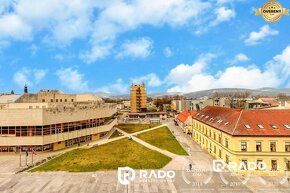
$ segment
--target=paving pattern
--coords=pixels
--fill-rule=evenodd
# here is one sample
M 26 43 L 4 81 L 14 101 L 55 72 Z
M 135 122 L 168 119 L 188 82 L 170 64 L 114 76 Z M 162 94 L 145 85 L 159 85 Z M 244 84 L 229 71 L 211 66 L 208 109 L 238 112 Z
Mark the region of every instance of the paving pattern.
M 167 125 L 174 134 L 176 138 L 189 153 L 191 156 L 180 156 L 174 155 L 172 161 L 164 167 L 164 171 L 175 170 L 175 177 L 172 179 L 160 179 L 152 178 L 148 179 L 140 178 L 139 171 L 136 171 L 136 178 L 128 185 L 123 185 L 118 182 L 117 171 L 78 173 L 59 172 L 31 173 L 26 172 L 16 173 L 23 168 L 19 167 L 19 155 L 0 155 L 0 193 L 93 193 L 180 193 L 185 193 L 200 192 L 205 193 L 210 192 L 231 193 L 229 192 L 240 193 L 256 192 L 259 193 L 265 192 L 278 193 L 290 193 L 290 189 L 287 182 L 281 183 L 281 177 L 265 177 L 251 176 L 245 184 L 241 183 L 247 179 L 247 176 L 236 176 L 228 172 L 220 173 L 213 172 L 211 168 L 212 158 L 208 153 L 203 150 L 185 134 L 178 127 L 174 126 L 173 122 L 168 122 Z M 54 152 L 35 156 L 35 161 L 43 159 L 47 156 L 57 155 L 64 152 Z M 138 142 L 150 148 L 161 152 L 164 151 L 148 145 L 138 140 Z M 101 144 L 112 141 L 107 138 L 96 144 Z M 193 166 L 192 171 L 189 171 L 188 166 L 189 162 Z M 123 137 L 129 137 L 133 134 L 127 134 L 125 132 Z

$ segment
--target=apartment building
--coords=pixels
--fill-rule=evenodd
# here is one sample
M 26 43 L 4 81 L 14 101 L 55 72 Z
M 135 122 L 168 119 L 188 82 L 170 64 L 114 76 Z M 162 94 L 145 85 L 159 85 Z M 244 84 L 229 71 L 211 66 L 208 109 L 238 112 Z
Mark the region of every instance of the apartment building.
M 262 173 L 267 173 L 283 174 L 287 171 L 290 171 L 290 110 L 248 110 L 224 108 L 222 107 L 207 106 L 194 116 L 192 126 L 193 140 L 197 142 L 200 146 L 208 151 L 214 158 L 223 160 L 227 163 L 232 162 L 239 164 L 242 162 L 246 167 L 241 170 L 237 170 L 236 172 L 247 173 L 248 163 L 253 162 L 257 163 L 262 162 L 266 164 L 267 168 L 264 170 L 256 170 L 253 172 Z
M 146 112 L 147 110 L 147 101 L 146 88 L 144 83 L 140 84 L 132 84 L 131 87 L 131 96 L 130 94 L 131 101 L 130 99 L 131 111 L 133 113 L 142 112 Z

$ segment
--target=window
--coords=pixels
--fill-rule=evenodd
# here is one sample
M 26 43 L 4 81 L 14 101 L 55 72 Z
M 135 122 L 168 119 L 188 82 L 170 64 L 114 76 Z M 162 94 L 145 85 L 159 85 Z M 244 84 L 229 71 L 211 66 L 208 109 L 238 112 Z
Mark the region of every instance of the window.
M 65 99 L 65 102 L 67 102 L 67 99 Z
M 278 129 L 278 127 L 276 125 L 272 124 L 269 125 L 274 129 Z
M 290 124 L 285 124 L 284 126 L 288 129 L 290 129 Z
M 271 169 L 272 171 L 276 171 L 277 169 L 277 160 L 271 160 Z
M 257 160 L 257 170 L 259 170 L 259 167 L 260 163 L 263 163 L 263 160 Z M 262 166 L 261 165 L 261 167 L 262 167 Z
M 241 170 L 247 170 L 248 169 L 247 164 L 247 160 L 241 160 L 242 164 Z
M 42 102 L 45 102 L 45 99 L 42 99 Z
M 221 143 L 221 135 L 219 133 L 219 143 Z
M 248 129 L 252 128 L 249 126 L 251 125 L 246 124 L 245 127 Z
M 230 156 L 226 155 L 226 160 L 225 160 L 228 165 L 229 162 L 229 157 Z
M 261 129 L 265 128 L 260 124 L 256 125 Z
M 286 152 L 290 152 L 290 142 L 285 142 L 285 150 Z
M 56 99 L 56 102 L 58 102 L 58 99 Z
M 51 102 L 53 102 L 53 99 L 51 99 Z
M 71 102 L 75 101 L 73 100 L 75 99 L 71 99 Z
M 62 99 L 60 99 L 60 102 L 62 102 Z
M 276 142 L 270 142 L 270 151 L 272 152 L 276 152 Z
M 225 138 L 225 147 L 228 148 L 228 140 L 229 139 Z
M 241 142 L 241 151 L 247 151 L 247 142 Z
M 219 157 L 222 158 L 222 154 L 220 148 L 219 151 Z
M 214 131 L 214 140 L 216 140 L 216 133 Z
M 290 171 L 290 161 L 287 161 L 286 163 L 286 167 L 287 171 Z
M 216 146 L 214 146 L 214 152 L 216 155 Z
M 262 147 L 261 142 L 256 142 L 256 150 L 257 152 L 261 152 L 262 151 Z

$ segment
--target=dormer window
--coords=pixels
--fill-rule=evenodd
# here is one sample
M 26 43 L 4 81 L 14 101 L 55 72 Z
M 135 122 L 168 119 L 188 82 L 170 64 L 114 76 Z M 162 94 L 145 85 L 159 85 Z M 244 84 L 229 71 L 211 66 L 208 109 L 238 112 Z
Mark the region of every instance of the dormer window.
M 272 124 L 269 125 L 274 129 L 278 129 L 278 127 L 276 125 Z
M 264 128 L 265 127 L 260 124 L 256 125 L 261 129 L 262 129 Z
M 246 124 L 245 123 L 245 127 L 248 129 L 252 128 L 249 126 L 251 125 Z
M 288 129 L 290 129 L 290 124 L 285 124 L 284 126 Z

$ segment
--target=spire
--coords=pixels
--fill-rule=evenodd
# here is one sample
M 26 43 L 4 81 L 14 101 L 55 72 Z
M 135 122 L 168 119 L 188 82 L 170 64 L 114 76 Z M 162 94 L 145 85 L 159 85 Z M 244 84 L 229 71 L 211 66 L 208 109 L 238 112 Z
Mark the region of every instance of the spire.
M 28 87 L 26 83 L 25 82 L 24 90 L 24 94 L 27 94 L 28 92 Z

